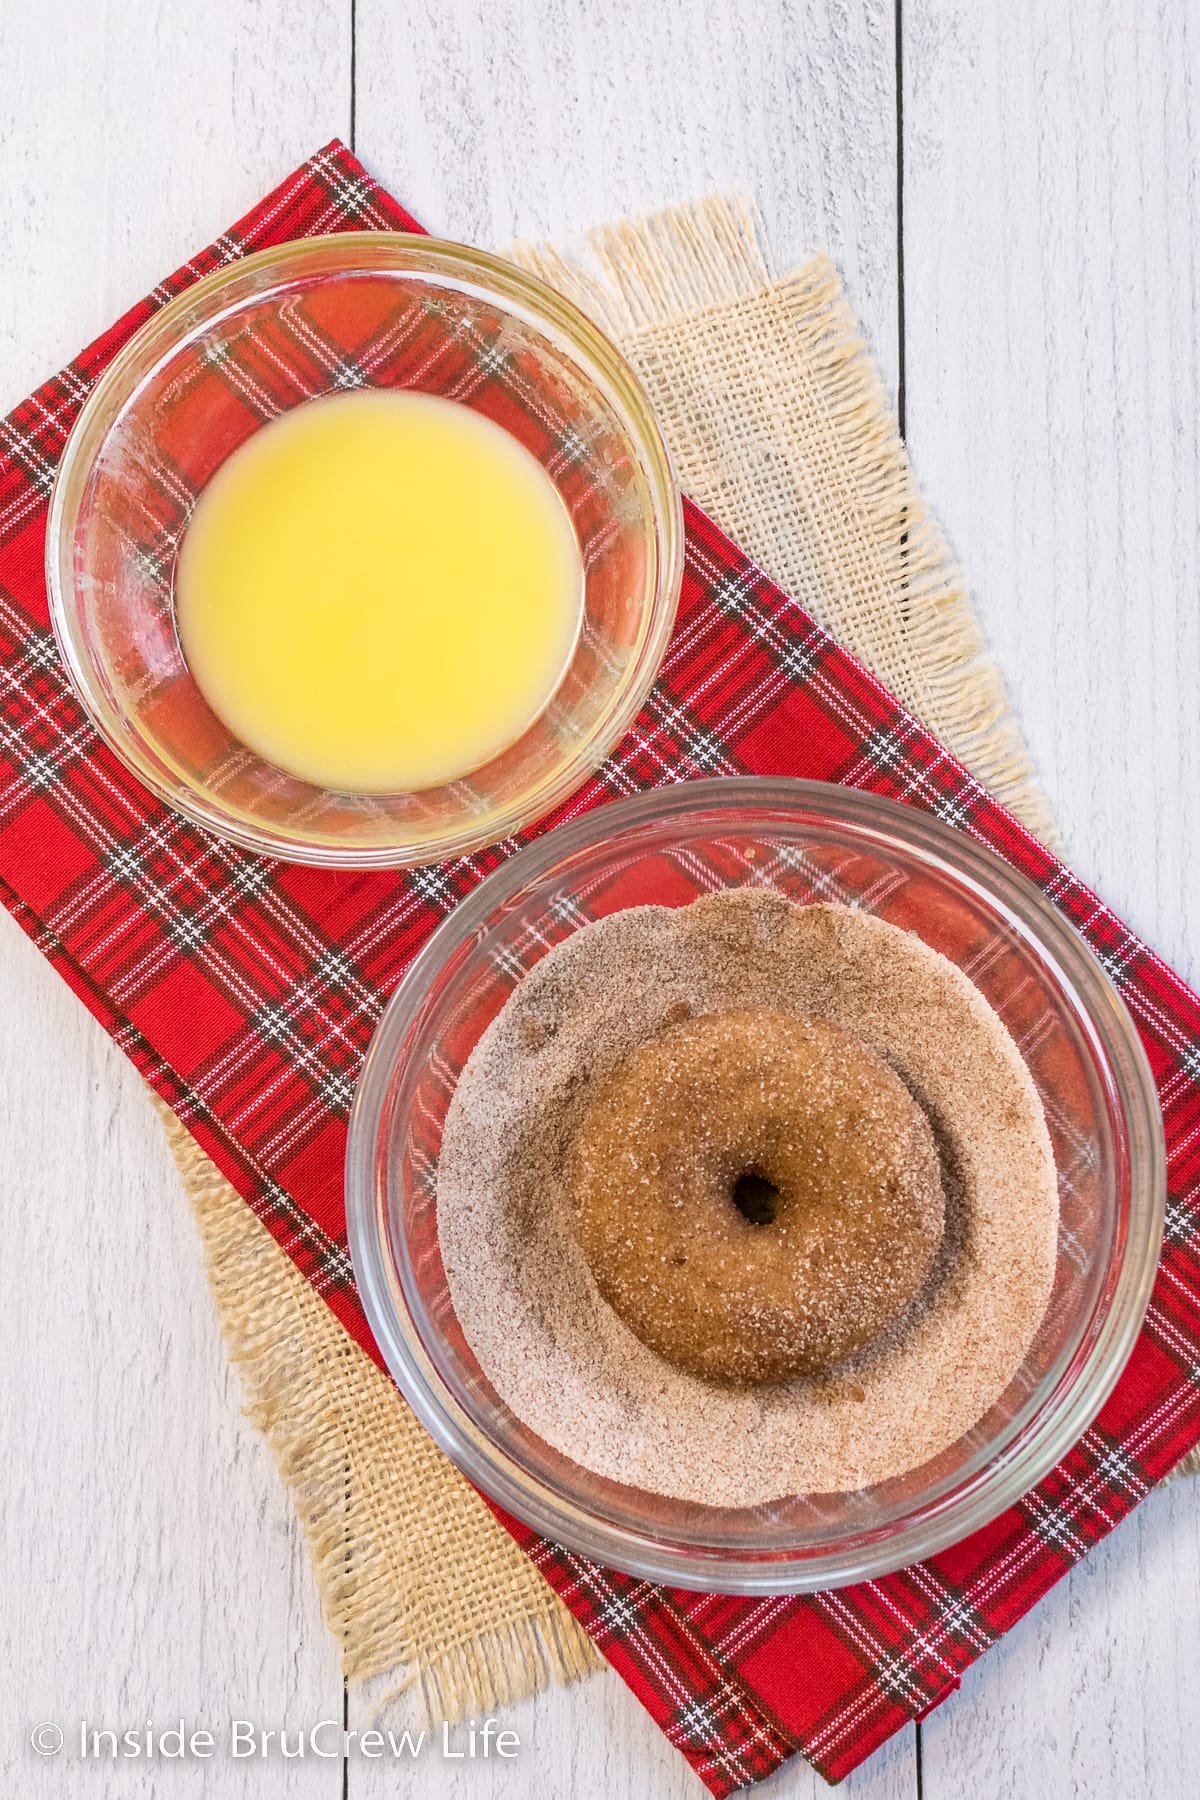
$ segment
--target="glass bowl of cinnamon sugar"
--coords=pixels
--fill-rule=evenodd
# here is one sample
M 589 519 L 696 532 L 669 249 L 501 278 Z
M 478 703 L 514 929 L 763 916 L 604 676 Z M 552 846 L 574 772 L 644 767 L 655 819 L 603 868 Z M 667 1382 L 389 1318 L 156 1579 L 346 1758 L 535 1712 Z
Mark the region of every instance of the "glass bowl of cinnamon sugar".
M 1157 1265 L 1166 1196 L 1162 1128 L 1151 1075 L 1131 1020 L 1100 964 L 1041 892 L 968 837 L 921 812 L 856 791 L 798 780 L 742 778 L 685 783 L 599 808 L 541 837 L 489 876 L 456 908 L 409 967 L 380 1024 L 357 1092 L 346 1171 L 350 1243 L 364 1307 L 387 1366 L 430 1434 L 490 1499 L 545 1537 L 640 1577 L 703 1590 L 765 1594 L 843 1586 L 917 1562 L 983 1527 L 1038 1482 L 1086 1431 L 1120 1374 L 1140 1328 Z M 858 1039 L 904 1083 L 936 1142 L 945 1231 L 919 1294 L 878 1337 L 835 1366 L 758 1384 L 710 1379 L 660 1353 L 609 1304 L 580 1248 L 569 1187 L 581 1105 L 636 1043 L 738 1007 L 817 1020 Z M 730 1226 L 760 1249 L 763 1218 L 746 1214 Z

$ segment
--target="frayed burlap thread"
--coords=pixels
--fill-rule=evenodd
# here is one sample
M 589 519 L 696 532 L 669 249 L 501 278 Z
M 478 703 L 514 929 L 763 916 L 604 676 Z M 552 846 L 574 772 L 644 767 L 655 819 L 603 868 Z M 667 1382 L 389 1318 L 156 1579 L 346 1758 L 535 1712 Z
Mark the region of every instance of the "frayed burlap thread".
M 1187 1454 L 1165 1480 L 1163 1485 L 1181 1475 L 1194 1475 L 1200 1472 L 1200 1444 Z
M 778 581 L 850 648 L 1045 841 L 1055 842 L 1053 822 L 958 571 L 917 487 L 884 388 L 831 262 L 820 256 L 782 280 L 771 271 L 752 210 L 741 201 L 718 197 L 600 230 L 571 252 L 519 245 L 511 255 L 578 303 L 621 345 L 648 389 L 686 491 Z M 427 1718 L 450 1719 L 493 1710 L 550 1682 L 569 1680 L 602 1665 L 591 1642 L 477 1497 L 422 1431 L 390 1382 L 352 1341 L 313 1289 L 176 1120 L 166 1126 L 197 1221 L 224 1339 L 244 1381 L 248 1411 L 271 1447 L 308 1539 L 327 1618 L 342 1646 L 346 1674 L 378 1694 L 415 1693 Z
M 686 492 L 777 582 L 850 649 L 1044 842 L 1056 844 L 1055 829 L 995 663 L 988 655 L 965 584 L 917 485 L 884 387 L 832 262 L 820 255 L 783 280 L 771 270 L 753 208 L 739 199 L 711 195 L 699 202 L 597 230 L 570 254 L 546 247 L 517 246 L 512 258 L 570 297 L 619 343 L 648 390 Z
M 342 1645 L 346 1678 L 388 1677 L 375 1705 L 412 1690 L 425 1720 L 454 1720 L 512 1702 L 549 1683 L 572 1680 L 602 1664 L 588 1637 L 502 1527 L 424 1432 L 390 1381 L 350 1338 L 328 1307 L 174 1116 L 160 1105 L 170 1146 L 180 1169 L 202 1240 L 209 1280 L 227 1349 L 241 1376 L 248 1414 L 265 1437 L 303 1525 L 329 1626 Z

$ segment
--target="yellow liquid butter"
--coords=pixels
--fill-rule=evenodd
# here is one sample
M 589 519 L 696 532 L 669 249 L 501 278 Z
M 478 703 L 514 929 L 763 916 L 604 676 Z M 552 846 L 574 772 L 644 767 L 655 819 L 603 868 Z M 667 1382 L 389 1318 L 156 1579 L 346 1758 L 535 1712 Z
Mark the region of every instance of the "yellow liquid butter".
M 285 770 L 323 787 L 370 792 L 423 789 L 469 772 L 512 743 L 541 712 L 570 659 L 581 616 L 583 575 L 578 543 L 562 499 L 536 459 L 504 429 L 462 404 L 418 393 L 373 391 L 315 399 L 269 423 L 235 451 L 202 492 L 182 540 L 176 572 L 176 615 L 183 656 L 213 709 L 238 739 Z

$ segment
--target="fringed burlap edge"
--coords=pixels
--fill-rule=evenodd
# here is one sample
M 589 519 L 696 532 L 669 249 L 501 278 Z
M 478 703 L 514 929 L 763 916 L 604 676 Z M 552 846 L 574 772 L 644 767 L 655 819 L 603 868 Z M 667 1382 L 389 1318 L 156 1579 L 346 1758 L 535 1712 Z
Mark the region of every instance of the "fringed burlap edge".
M 996 665 L 987 650 L 962 577 L 916 483 L 886 391 L 832 262 L 820 255 L 782 281 L 770 269 L 754 209 L 740 199 L 716 195 L 641 219 L 597 229 L 572 253 L 520 244 L 509 255 L 573 300 L 619 344 L 647 386 L 679 470 L 683 487 L 789 592 L 860 658 L 1043 842 L 1056 843 L 1055 828 Z
M 344 1674 L 357 1682 L 384 1675 L 373 1709 L 414 1691 L 424 1720 L 454 1720 L 513 1702 L 548 1684 L 574 1679 L 604 1665 L 592 1642 L 469 1486 L 430 1441 L 388 1379 L 349 1337 L 327 1306 L 173 1114 L 157 1103 L 191 1205 L 225 1344 L 242 1382 L 248 1415 L 266 1440 L 301 1521 L 328 1624 L 342 1647 Z

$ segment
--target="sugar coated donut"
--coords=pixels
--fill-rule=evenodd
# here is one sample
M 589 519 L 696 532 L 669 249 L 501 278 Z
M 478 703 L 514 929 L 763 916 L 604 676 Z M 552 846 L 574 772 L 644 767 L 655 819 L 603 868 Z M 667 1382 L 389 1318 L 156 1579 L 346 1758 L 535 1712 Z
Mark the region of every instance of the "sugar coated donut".
M 758 1383 L 825 1372 L 872 1342 L 905 1312 L 927 1278 L 943 1236 L 944 1204 L 937 1149 L 927 1118 L 899 1078 L 875 1052 L 840 1027 L 763 1008 L 684 1019 L 634 1048 L 588 1099 L 573 1147 L 569 1178 L 579 1242 L 603 1297 L 642 1341 L 676 1366 L 710 1379 Z

